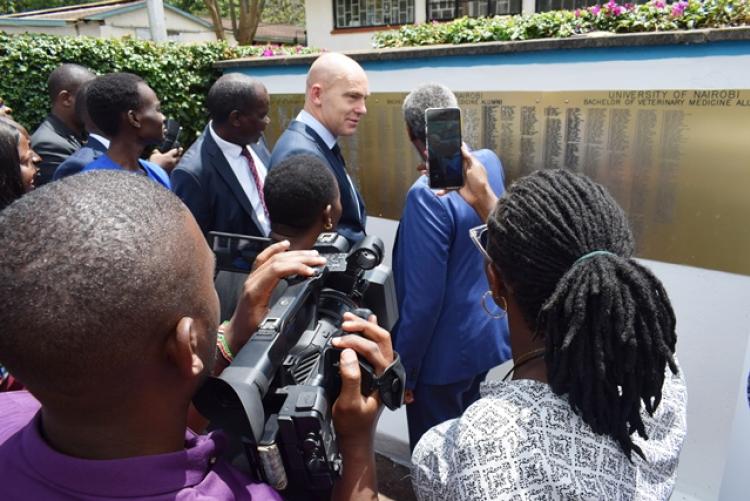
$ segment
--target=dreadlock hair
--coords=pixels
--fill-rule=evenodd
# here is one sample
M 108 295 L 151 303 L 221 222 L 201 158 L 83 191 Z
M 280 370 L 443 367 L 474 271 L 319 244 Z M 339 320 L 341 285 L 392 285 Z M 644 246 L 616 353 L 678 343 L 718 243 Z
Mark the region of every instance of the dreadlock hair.
M 633 260 L 634 242 L 624 212 L 604 188 L 585 177 L 563 170 L 543 170 L 518 180 L 499 201 L 488 221 L 488 252 L 494 264 L 513 291 L 525 321 L 536 334 L 544 337 L 548 383 L 557 395 L 567 394 L 572 409 L 597 433 L 613 436 L 630 460 L 634 451 L 645 460 L 642 450 L 630 438 L 635 431 L 644 439 L 648 439 L 640 413 L 641 403 L 652 416 L 660 402 L 666 364 L 675 375 L 678 370 L 673 356 L 676 342 L 675 315 L 662 284 L 650 271 Z M 583 256 L 597 250 L 609 251 L 577 261 Z

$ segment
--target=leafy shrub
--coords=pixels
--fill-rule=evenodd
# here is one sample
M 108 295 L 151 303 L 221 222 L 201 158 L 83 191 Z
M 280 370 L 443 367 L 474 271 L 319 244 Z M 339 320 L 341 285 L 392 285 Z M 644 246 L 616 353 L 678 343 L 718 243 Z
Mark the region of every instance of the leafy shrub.
M 101 39 L 86 37 L 62 37 L 38 34 L 10 35 L 0 32 L 0 95 L 14 111 L 13 116 L 32 132 L 47 114 L 50 106 L 46 88 L 46 81 L 51 71 L 60 64 L 67 62 L 82 64 L 100 74 L 119 71 L 136 73 L 146 80 L 160 98 L 164 114 L 179 121 L 184 128 L 183 144 L 190 144 L 208 121 L 204 108 L 204 100 L 210 86 L 222 72 L 212 66 L 218 61 L 248 56 L 265 56 L 316 52 L 315 50 L 301 47 L 231 47 L 222 41 L 197 44 L 158 43 L 129 39 Z
M 598 31 L 605 31 L 619 33 L 646 32 L 750 25 L 750 0 L 682 0 L 669 4 L 662 0 L 653 0 L 649 3 L 636 5 L 627 3 L 623 5 L 611 0 L 607 3 L 573 11 L 560 10 L 523 15 L 476 18 L 463 17 L 447 23 L 435 22 L 404 26 L 397 30 L 380 32 L 375 35 L 373 45 L 377 48 L 472 43 L 491 41 L 526 40 L 544 38 L 562 38 Z

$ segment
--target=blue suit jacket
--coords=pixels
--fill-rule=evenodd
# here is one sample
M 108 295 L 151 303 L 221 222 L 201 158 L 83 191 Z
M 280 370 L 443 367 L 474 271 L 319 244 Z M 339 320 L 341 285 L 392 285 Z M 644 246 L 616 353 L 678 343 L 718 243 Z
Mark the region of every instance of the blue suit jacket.
M 187 151 L 171 174 L 172 189 L 191 211 L 205 235 L 210 231 L 219 231 L 254 236 L 265 236 L 261 226 L 250 202 L 221 150 L 212 137 L 207 126 L 203 133 Z M 251 146 L 263 163 L 268 167 L 270 160 L 270 155 L 263 138 L 259 142 Z
M 394 247 L 393 267 L 399 305 L 399 322 L 394 329 L 395 347 L 406 369 L 408 389 L 413 389 L 418 381 L 434 385 L 446 385 L 471 378 L 507 360 L 510 356 L 508 333 L 506 320 L 491 319 L 481 307 L 482 296 L 489 288 L 484 269 L 484 259 L 469 237 L 469 229 L 483 223 L 474 211 L 456 191 L 440 198 L 429 188 L 427 176 L 421 176 L 409 190 Z M 504 192 L 502 167 L 497 156 L 490 149 L 472 152 L 487 168 L 490 185 L 498 196 Z
M 58 180 L 71 175 L 76 174 L 82 171 L 84 167 L 98 158 L 108 150 L 100 141 L 90 136 L 84 146 L 70 156 L 55 169 L 53 176 L 53 180 Z
M 356 188 L 352 194 L 345 167 L 327 146 L 323 140 L 312 128 L 301 122 L 293 120 L 281 136 L 274 147 L 270 165 L 271 169 L 290 156 L 297 154 L 311 154 L 323 160 L 325 164 L 329 166 L 334 174 L 338 183 L 343 211 L 336 231 L 346 237 L 351 245 L 365 237 L 366 217 L 365 205 L 360 194 Z

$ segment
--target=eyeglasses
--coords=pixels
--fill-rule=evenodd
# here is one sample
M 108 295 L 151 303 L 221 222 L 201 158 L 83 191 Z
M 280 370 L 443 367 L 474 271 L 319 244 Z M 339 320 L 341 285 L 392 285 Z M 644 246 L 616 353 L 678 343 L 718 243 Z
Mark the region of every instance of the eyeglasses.
M 490 262 L 493 262 L 487 251 L 488 235 L 488 228 L 486 224 L 482 224 L 482 225 L 469 229 L 469 234 L 471 239 L 475 245 L 486 259 Z

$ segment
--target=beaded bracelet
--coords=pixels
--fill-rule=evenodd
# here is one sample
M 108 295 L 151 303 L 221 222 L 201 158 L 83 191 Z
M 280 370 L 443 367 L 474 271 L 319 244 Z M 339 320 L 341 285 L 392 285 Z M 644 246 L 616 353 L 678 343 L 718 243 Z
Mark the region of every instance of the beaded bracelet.
M 224 328 L 229 323 L 225 321 L 219 328 L 217 335 L 217 348 L 220 354 L 224 360 L 231 364 L 234 358 L 228 343 L 224 335 Z

